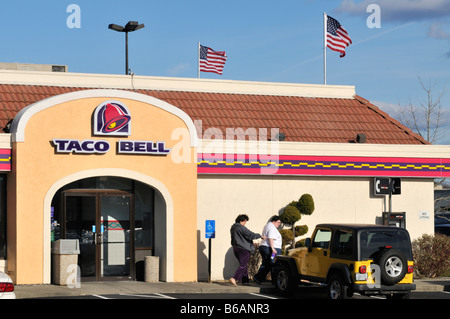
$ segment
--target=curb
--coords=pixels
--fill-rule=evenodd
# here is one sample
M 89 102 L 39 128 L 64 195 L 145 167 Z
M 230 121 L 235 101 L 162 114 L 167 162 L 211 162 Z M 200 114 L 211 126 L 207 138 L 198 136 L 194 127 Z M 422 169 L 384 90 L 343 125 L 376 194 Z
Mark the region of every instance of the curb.
M 206 294 L 226 293 L 230 294 L 249 293 L 269 293 L 273 292 L 274 288 L 270 283 L 264 283 L 261 285 L 252 284 L 235 287 L 228 283 L 223 281 L 210 283 L 202 282 L 167 283 L 163 282 L 149 283 L 132 281 L 128 282 L 119 282 L 81 283 L 80 288 L 70 288 L 66 286 L 50 285 L 19 285 L 15 287 L 16 299 L 50 298 L 79 297 L 93 295 L 122 294 L 126 295 L 141 294 L 191 293 Z M 416 287 L 415 292 L 437 292 L 441 291 L 450 292 L 450 279 L 425 279 L 415 280 Z
M 415 292 L 416 291 L 424 292 L 435 291 L 441 291 L 450 292 L 450 279 L 445 279 L 439 278 L 437 279 L 423 279 L 415 280 L 416 288 Z

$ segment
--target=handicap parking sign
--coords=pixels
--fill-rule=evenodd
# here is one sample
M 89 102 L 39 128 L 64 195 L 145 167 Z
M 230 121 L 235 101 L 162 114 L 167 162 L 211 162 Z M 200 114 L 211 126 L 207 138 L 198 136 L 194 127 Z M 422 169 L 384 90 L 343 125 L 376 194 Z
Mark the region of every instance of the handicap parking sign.
M 215 220 L 206 220 L 205 227 L 205 236 L 207 239 L 210 238 L 215 238 Z

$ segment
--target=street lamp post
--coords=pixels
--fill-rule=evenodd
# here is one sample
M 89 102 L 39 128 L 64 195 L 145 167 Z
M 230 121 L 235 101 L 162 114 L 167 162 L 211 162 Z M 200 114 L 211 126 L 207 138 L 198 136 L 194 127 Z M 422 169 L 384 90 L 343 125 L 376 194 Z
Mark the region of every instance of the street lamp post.
M 125 32 L 125 53 L 126 57 L 125 74 L 127 75 L 129 74 L 128 61 L 128 33 L 131 32 L 136 31 L 145 27 L 144 24 L 140 24 L 139 25 L 137 21 L 129 21 L 125 26 L 125 27 L 115 24 L 109 24 L 108 28 L 115 31 L 121 32 Z

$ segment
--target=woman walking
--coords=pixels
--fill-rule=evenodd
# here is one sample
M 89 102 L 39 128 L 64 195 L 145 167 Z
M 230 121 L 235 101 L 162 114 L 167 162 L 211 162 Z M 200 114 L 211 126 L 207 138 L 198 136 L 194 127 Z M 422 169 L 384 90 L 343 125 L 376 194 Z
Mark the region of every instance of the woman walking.
M 239 265 L 234 274 L 229 281 L 235 286 L 237 286 L 236 282 L 239 281 L 242 283 L 248 282 L 248 263 L 250 258 L 250 254 L 254 249 L 253 240 L 259 238 L 266 239 L 259 234 L 251 232 L 248 228 L 244 227 L 249 219 L 248 215 L 242 214 L 236 217 L 236 219 L 230 230 L 231 238 L 231 244 L 233 248 L 234 253 L 239 262 Z
M 253 280 L 258 284 L 264 281 L 267 275 L 272 269 L 273 257 L 277 255 L 281 254 L 282 241 L 282 237 L 278 229 L 280 227 L 281 221 L 280 217 L 275 215 L 271 217 L 270 221 L 263 227 L 262 235 L 266 237 L 266 240 L 262 241 L 259 247 L 259 251 L 262 257 L 262 263 L 258 271 L 258 273 L 253 276 Z

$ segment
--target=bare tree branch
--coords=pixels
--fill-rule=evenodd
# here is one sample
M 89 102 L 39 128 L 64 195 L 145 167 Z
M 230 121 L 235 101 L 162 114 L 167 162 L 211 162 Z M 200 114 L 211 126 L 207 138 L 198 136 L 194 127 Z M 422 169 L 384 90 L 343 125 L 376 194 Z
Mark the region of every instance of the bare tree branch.
M 401 109 L 401 115 L 402 117 L 401 122 L 408 127 L 409 127 L 416 133 L 432 144 L 436 143 L 443 135 L 442 129 L 440 126 L 443 114 L 442 109 L 441 100 L 447 91 L 444 89 L 436 95 L 435 92 L 435 83 L 429 82 L 425 84 L 419 76 L 419 83 L 426 95 L 426 100 L 419 100 L 414 103 L 410 97 L 409 100 L 409 104 Z

